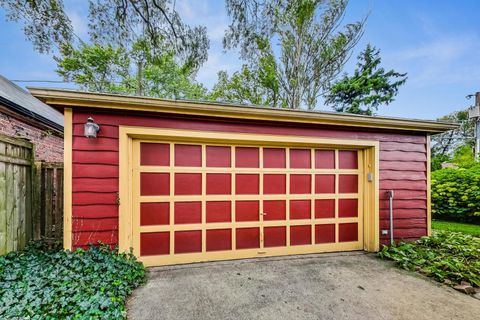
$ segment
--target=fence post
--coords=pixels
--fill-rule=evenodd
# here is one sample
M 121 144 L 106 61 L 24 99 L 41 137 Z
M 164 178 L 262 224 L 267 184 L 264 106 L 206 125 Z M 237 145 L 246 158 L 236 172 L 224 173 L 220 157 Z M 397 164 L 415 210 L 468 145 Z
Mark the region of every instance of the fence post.
M 32 180 L 33 201 L 32 206 L 32 212 L 33 210 L 32 219 L 33 239 L 36 240 L 40 239 L 42 235 L 41 228 L 41 215 L 42 207 L 41 203 L 42 191 L 42 162 L 35 162 L 33 167 Z

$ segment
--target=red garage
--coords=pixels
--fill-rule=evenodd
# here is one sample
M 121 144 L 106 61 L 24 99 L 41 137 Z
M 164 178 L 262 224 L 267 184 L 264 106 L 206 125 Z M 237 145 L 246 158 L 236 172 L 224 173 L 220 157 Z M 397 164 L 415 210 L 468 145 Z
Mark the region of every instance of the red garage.
M 361 116 L 345 114 L 251 107 L 92 93 L 53 89 L 30 89 L 33 95 L 65 113 L 65 219 L 64 244 L 66 248 L 75 248 L 99 241 L 133 251 L 147 266 L 254 257 L 353 250 L 378 251 L 380 243 L 390 242 L 390 211 L 388 191 L 393 190 L 393 235 L 395 239 L 414 239 L 430 233 L 429 135 L 451 129 L 453 125 L 438 122 Z

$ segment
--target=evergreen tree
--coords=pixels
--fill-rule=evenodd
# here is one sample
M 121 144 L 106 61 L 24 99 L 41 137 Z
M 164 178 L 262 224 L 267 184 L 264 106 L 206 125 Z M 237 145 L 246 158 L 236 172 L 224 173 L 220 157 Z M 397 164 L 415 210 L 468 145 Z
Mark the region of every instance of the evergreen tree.
M 381 63 L 380 50 L 374 47 L 369 44 L 363 52 L 359 53 L 357 67 L 352 76 L 345 75 L 339 80 L 333 84 L 325 98 L 326 104 L 331 105 L 335 111 L 369 115 L 374 115 L 379 107 L 383 104 L 387 105 L 393 101 L 398 92 L 399 87 L 406 83 L 407 78 L 406 73 L 400 73 L 393 70 L 387 71 L 384 68 L 380 67 Z

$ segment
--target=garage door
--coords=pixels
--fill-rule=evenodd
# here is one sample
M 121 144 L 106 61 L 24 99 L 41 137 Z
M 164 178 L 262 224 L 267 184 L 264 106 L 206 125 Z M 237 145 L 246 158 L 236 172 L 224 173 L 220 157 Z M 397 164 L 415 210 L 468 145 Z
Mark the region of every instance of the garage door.
M 266 256 L 363 249 L 362 150 L 258 145 L 231 145 L 133 140 L 133 160 L 132 221 L 134 253 L 148 265 L 158 265 Z

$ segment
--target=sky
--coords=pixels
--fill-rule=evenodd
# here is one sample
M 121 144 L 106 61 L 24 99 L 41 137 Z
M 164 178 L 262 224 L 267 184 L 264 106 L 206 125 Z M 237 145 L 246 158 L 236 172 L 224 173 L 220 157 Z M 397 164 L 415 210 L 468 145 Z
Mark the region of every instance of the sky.
M 381 50 L 382 64 L 384 68 L 408 73 L 408 80 L 400 90 L 394 102 L 379 109 L 378 115 L 422 119 L 435 119 L 454 111 L 464 109 L 473 104 L 473 100 L 467 100 L 466 96 L 480 90 L 480 20 L 477 15 L 480 10 L 480 1 L 472 0 L 417 0 L 350 0 L 344 22 L 352 22 L 368 16 L 364 34 L 345 68 L 345 72 L 350 73 L 354 70 L 357 54 L 369 43 Z M 216 80 L 218 71 L 227 70 L 230 74 L 240 68 L 242 64 L 237 52 L 223 50 L 222 43 L 224 31 L 230 22 L 222 0 L 176 0 L 176 7 L 184 21 L 191 25 L 206 25 L 211 43 L 208 60 L 199 71 L 197 80 L 211 89 Z M 20 23 L 5 20 L 5 12 L 0 7 L 0 74 L 12 80 L 62 80 L 55 72 L 56 65 L 52 56 L 40 54 L 34 51 L 31 43 L 26 40 Z M 87 10 L 87 0 L 64 0 L 66 10 L 72 21 L 76 34 L 84 38 L 87 34 L 86 18 Z M 17 82 L 22 86 L 47 86 L 73 88 L 72 84 L 37 82 L 33 83 Z M 320 101 L 317 110 L 331 110 Z

